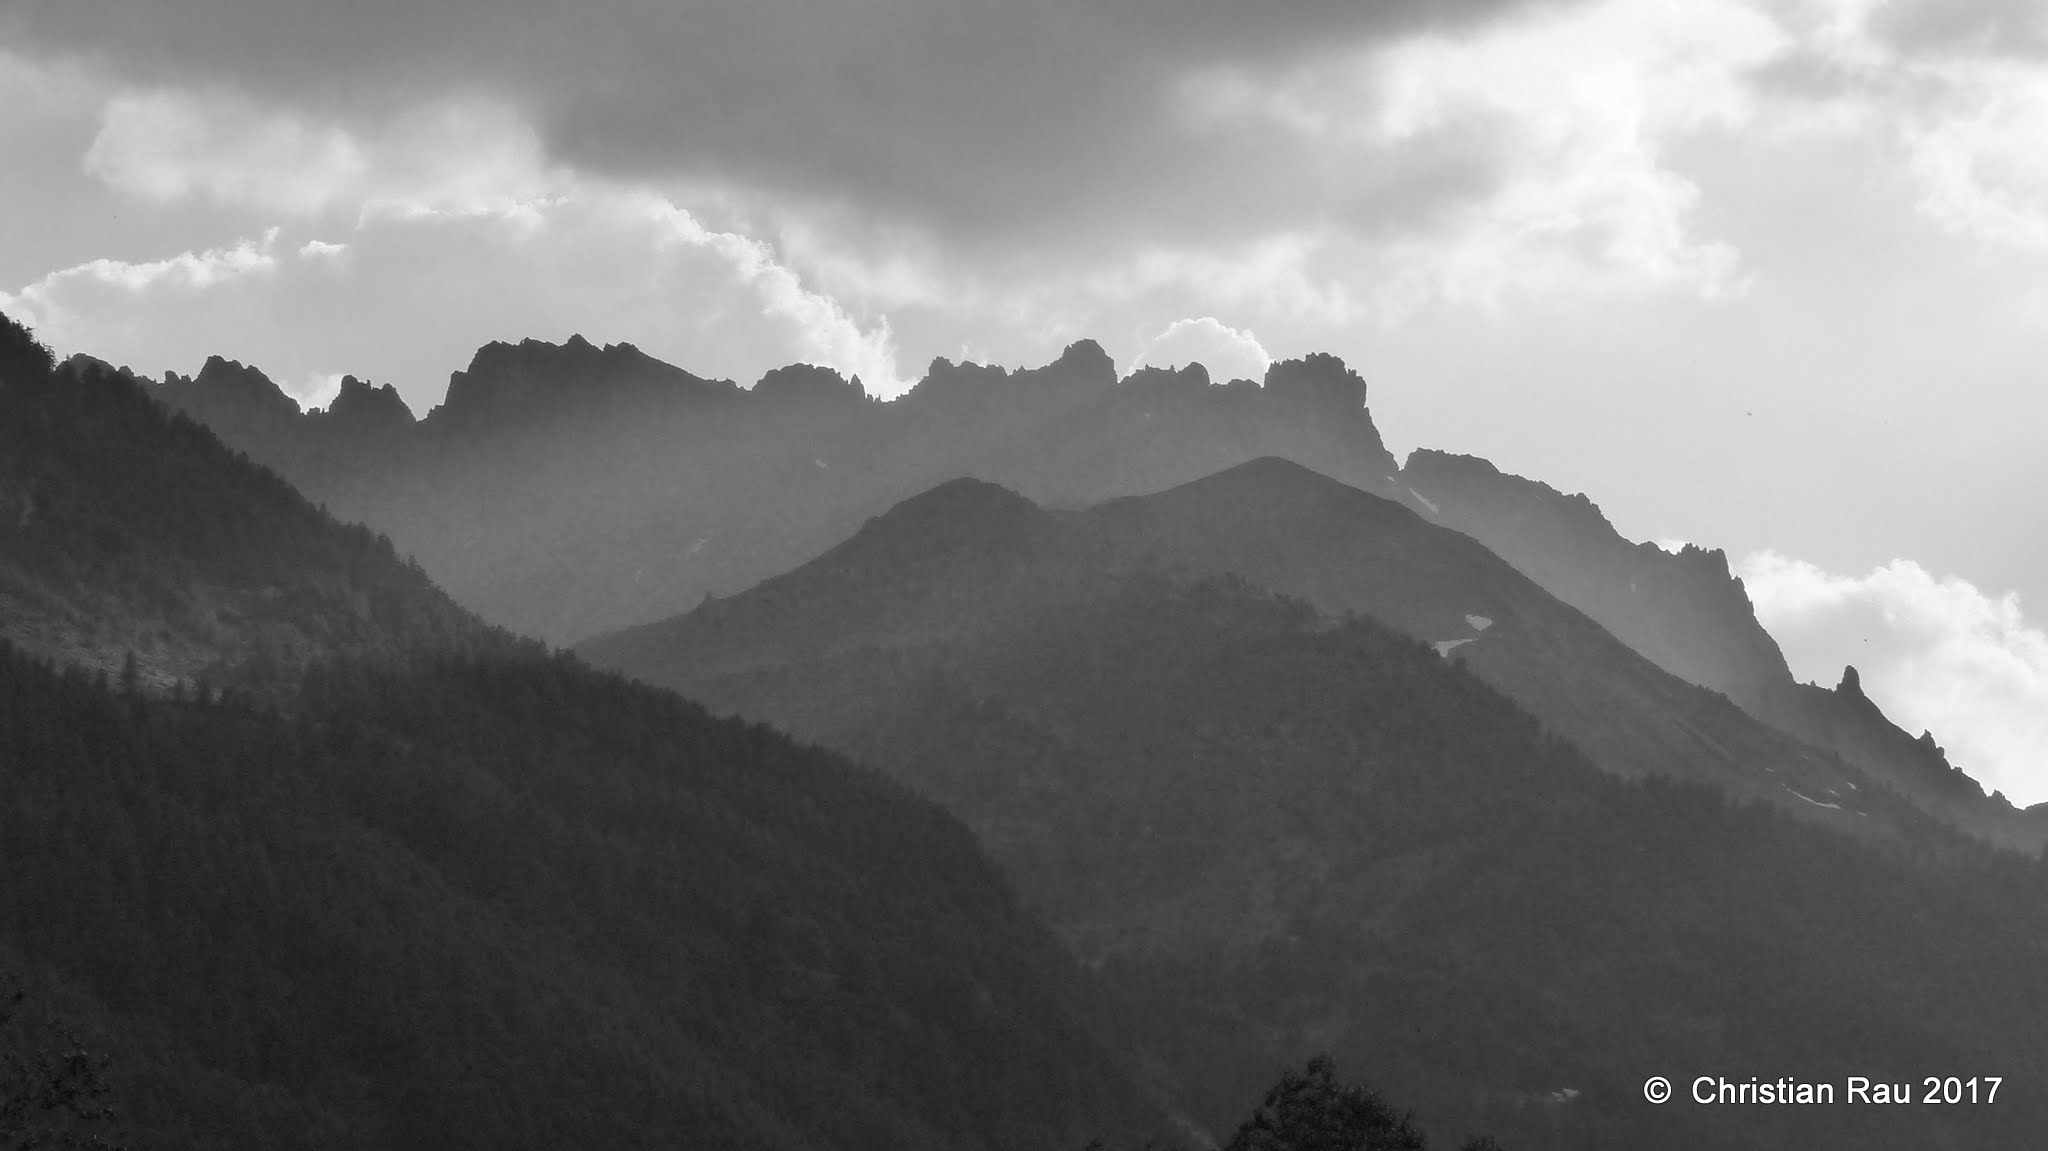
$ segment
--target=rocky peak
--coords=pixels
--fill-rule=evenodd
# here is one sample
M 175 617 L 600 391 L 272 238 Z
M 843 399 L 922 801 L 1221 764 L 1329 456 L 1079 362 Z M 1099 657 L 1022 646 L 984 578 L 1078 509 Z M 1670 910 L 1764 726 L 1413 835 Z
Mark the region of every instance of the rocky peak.
M 452 373 L 445 399 L 428 417 L 440 429 L 467 429 L 505 426 L 566 415 L 630 412 L 644 414 L 648 406 L 713 402 L 738 394 L 739 389 L 728 381 L 707 381 L 643 353 L 629 342 L 597 347 L 579 334 L 558 345 L 528 338 L 515 345 L 495 341 L 479 349 L 466 370 Z
M 1117 381 L 1114 363 L 1097 342 L 1086 339 L 1069 344 L 1055 361 L 1041 367 L 1009 371 L 1000 366 L 965 363 L 956 364 L 942 357 L 934 358 L 922 379 L 906 397 L 915 405 L 967 405 L 1027 408 L 1047 403 L 1074 402 L 1109 393 Z
M 389 384 L 374 386 L 350 374 L 343 378 L 339 392 L 323 413 L 324 420 L 349 428 L 380 432 L 399 431 L 410 428 L 415 422 L 413 414 L 395 388 Z
M 1367 403 L 1367 388 L 1364 380 L 1338 357 L 1327 353 L 1315 353 L 1303 358 L 1275 361 L 1267 369 L 1263 385 L 1269 393 L 1319 410 L 1340 411 L 1364 410 Z
M 1121 386 L 1128 391 L 1143 394 L 1179 397 L 1200 396 L 1212 385 L 1212 377 L 1205 365 L 1198 362 L 1190 362 L 1177 368 L 1172 368 L 1148 364 L 1137 368 L 1121 381 Z
M 836 406 L 866 400 L 866 393 L 857 376 L 850 380 L 830 368 L 808 364 L 794 364 L 773 369 L 764 375 L 751 391 L 755 400 L 779 404 L 794 404 L 817 403 Z
M 280 418 L 294 417 L 300 414 L 300 406 L 265 374 L 255 367 L 214 355 L 207 359 L 198 374 L 179 387 L 181 405 Z

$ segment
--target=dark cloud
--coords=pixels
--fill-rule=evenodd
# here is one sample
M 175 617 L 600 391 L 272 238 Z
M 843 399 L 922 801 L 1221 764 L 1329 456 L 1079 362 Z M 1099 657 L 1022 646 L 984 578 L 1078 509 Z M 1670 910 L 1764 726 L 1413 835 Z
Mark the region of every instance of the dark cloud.
M 664 0 L 365 0 L 290 5 L 260 0 L 11 0 L 0 34 L 32 48 L 95 55 L 143 83 L 222 83 L 294 104 L 360 113 L 448 91 L 483 89 L 512 99 L 539 125 L 553 155 L 581 169 L 634 177 L 705 176 L 796 198 L 839 203 L 936 230 L 953 241 L 1053 231 L 1076 219 L 1199 229 L 1218 225 L 1216 198 L 1186 194 L 1189 183 L 1261 182 L 1261 170 L 1217 171 L 1233 157 L 1205 154 L 1174 127 L 1166 105 L 1175 79 L 1205 65 L 1269 66 L 1416 31 L 1470 25 L 1537 0 L 1316 0 L 1252 5 L 1232 0 L 863 0 L 763 0 L 675 3 Z M 1442 193 L 1447 173 L 1479 170 L 1463 160 L 1414 181 L 1416 198 Z M 1399 208 L 1399 172 L 1368 178 L 1376 202 Z
M 1871 30 L 1881 39 L 1905 53 L 1956 51 L 2030 57 L 2048 56 L 2048 13 L 2038 0 L 1895 0 L 1876 9 L 1871 16 Z

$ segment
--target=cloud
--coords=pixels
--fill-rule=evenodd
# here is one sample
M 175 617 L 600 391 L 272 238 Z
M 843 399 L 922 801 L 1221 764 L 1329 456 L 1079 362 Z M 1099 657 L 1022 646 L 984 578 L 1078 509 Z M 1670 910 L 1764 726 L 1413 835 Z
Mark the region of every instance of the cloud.
M 2048 136 L 2048 68 L 1978 61 L 1939 69 L 1949 88 L 1939 111 L 1906 128 L 1913 170 L 1922 185 L 1919 209 L 1938 224 L 1964 236 L 2048 250 L 2048 154 L 2041 145 Z
M 350 118 L 262 103 L 249 95 L 215 87 L 200 90 L 164 88 L 118 93 L 103 107 L 99 129 L 83 159 L 84 170 L 109 185 L 137 197 L 162 202 L 200 199 L 282 215 L 311 216 L 335 210 L 359 218 L 441 215 L 519 217 L 560 189 L 567 175 L 549 164 L 531 127 L 507 104 L 475 98 L 441 97 L 382 116 Z
M 1740 129 L 1753 117 L 1750 75 L 1786 52 L 1791 44 L 1783 28 L 1761 10 L 1741 1 L 1611 0 L 1558 15 L 1546 13 L 1503 22 L 1471 36 L 1430 35 L 1389 51 L 1377 126 L 1390 141 L 1484 129 L 1502 176 L 1492 191 L 1461 209 L 1446 236 L 1425 238 L 1410 255 L 1417 271 L 1455 297 L 1490 301 L 1517 285 L 1541 291 L 1633 285 L 1680 287 L 1713 297 L 1736 288 L 1736 252 L 1726 243 L 1692 237 L 1687 226 L 1700 195 L 1697 186 L 1670 166 L 1664 153 L 1674 138 L 1701 131 Z
M 282 389 L 305 409 L 322 408 L 331 403 L 339 393 L 345 373 L 335 372 L 316 372 L 304 376 L 295 384 L 286 380 L 278 381 Z
M 1872 34 L 1896 51 L 1912 54 L 1959 51 L 1982 55 L 2048 56 L 2048 15 L 2035 0 L 1891 0 L 1882 4 L 1865 1 L 1857 5 L 1868 17 Z
M 145 262 L 102 259 L 50 274 L 14 294 L 0 292 L 0 306 L 25 321 L 60 352 L 83 351 L 154 374 L 190 371 L 215 352 L 259 366 L 304 402 L 321 402 L 338 369 L 396 384 L 417 412 L 439 401 L 447 375 L 490 339 L 559 338 L 579 332 L 598 342 L 629 341 L 700 374 L 751 380 L 767 368 L 799 360 L 829 365 L 884 393 L 909 387 L 898 371 L 893 333 L 886 318 L 858 316 L 809 284 L 767 244 L 707 226 L 661 196 L 592 186 L 563 193 L 518 216 L 431 214 L 366 218 L 349 236 L 346 276 L 331 274 L 338 244 L 314 239 L 284 246 L 280 229 L 229 246 Z
M 478 0 L 421 5 L 374 2 L 300 7 L 285 21 L 266 0 L 15 0 L 0 32 L 45 53 L 95 55 L 161 89 L 217 84 L 245 94 L 255 106 L 350 118 L 465 92 L 504 102 L 538 127 L 550 162 L 627 181 L 701 175 L 791 198 L 857 202 L 884 216 L 917 221 L 956 238 L 1056 224 L 1134 184 L 1166 190 L 1203 165 L 1156 137 L 1161 97 L 1176 76 L 1224 57 L 1275 58 L 1483 21 L 1529 0 L 1313 0 L 1252 11 L 1230 0 L 1063 0 L 962 9 L 950 0 L 806 0 L 744 5 L 633 0 L 538 0 L 513 6 Z M 349 170 L 348 151 L 322 136 L 278 135 L 290 155 Z M 286 182 L 275 189 L 286 199 L 313 194 Z M 1145 210 L 1130 204 L 1121 215 L 1141 220 Z
M 1780 92 L 1785 104 L 1802 100 L 1830 114 L 1803 120 L 1844 132 L 1862 132 L 1896 147 L 1917 194 L 1917 210 L 1941 229 L 1964 237 L 2031 250 L 2048 250 L 2048 165 L 2039 143 L 2048 133 L 2048 16 L 2029 0 L 1826 0 L 1812 6 L 1800 28 L 1801 75 L 1820 91 Z
M 46 341 L 70 346 L 90 328 L 84 316 L 111 303 L 116 307 L 130 306 L 144 296 L 168 294 L 186 298 L 243 279 L 273 275 L 279 264 L 273 252 L 279 231 L 272 227 L 259 240 L 243 239 L 230 246 L 197 252 L 189 251 L 159 260 L 139 262 L 100 258 L 49 273 L 13 294 L 0 289 L 0 308 L 36 328 Z
M 2026 619 L 2017 595 L 1990 596 L 1958 576 L 1937 577 L 1910 560 L 1895 560 L 1860 577 L 1828 573 L 1813 564 L 1763 551 L 1745 558 L 1738 568 L 1760 620 L 1779 641 L 1798 675 L 1831 683 L 1843 664 L 1857 666 L 1865 691 L 1908 731 L 1930 730 L 1949 751 L 1950 761 L 2022 805 L 2048 799 L 2048 633 Z
M 1237 379 L 1262 380 L 1273 358 L 1250 330 L 1230 327 L 1212 316 L 1179 319 L 1167 325 L 1147 341 L 1131 366 L 1132 370 L 1146 366 L 1176 367 L 1199 361 L 1208 371 L 1213 382 L 1222 382 Z
M 629 199 L 656 228 L 660 244 L 689 246 L 713 252 L 726 261 L 738 279 L 758 292 L 763 313 L 791 321 L 797 326 L 802 357 L 859 377 L 874 394 L 892 396 L 908 390 L 913 382 L 902 377 L 897 368 L 894 344 L 886 316 L 865 329 L 834 299 L 805 285 L 799 273 L 778 260 L 769 245 L 734 232 L 709 230 L 685 209 L 664 198 L 648 196 Z

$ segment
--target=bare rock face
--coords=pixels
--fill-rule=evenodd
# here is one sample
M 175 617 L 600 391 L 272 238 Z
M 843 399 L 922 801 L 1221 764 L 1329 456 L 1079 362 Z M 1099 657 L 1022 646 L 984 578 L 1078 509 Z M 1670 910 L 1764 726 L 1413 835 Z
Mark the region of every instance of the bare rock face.
M 1744 588 L 1722 551 L 1688 545 L 1675 553 L 1623 538 L 1590 499 L 1500 471 L 1484 459 L 1421 449 L 1410 456 L 1401 478 L 1431 504 L 1438 521 L 1472 536 L 1671 674 L 1721 693 L 1749 714 L 1861 769 L 1947 822 L 1998 842 L 2034 851 L 2048 840 L 2048 820 L 2024 816 L 1989 796 L 1966 773 L 1950 763 L 1931 737 L 1916 741 L 1890 721 L 1865 693 L 1855 667 L 1847 667 L 1834 690 L 1796 683 L 1776 643 L 1758 622 Z
M 326 422 L 348 434 L 400 437 L 411 430 L 415 417 L 395 388 L 389 384 L 374 386 L 351 375 L 343 377 L 339 392 L 324 412 Z

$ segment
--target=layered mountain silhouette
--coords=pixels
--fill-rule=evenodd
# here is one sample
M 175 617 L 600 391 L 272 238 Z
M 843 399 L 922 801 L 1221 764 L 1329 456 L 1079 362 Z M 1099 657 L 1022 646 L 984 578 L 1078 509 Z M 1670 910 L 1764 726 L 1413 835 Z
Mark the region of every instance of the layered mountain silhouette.
M 1652 544 L 1627 542 L 1585 496 L 1568 496 L 1538 482 L 1502 473 L 1484 459 L 1418 450 L 1407 461 L 1402 478 L 1431 502 L 1436 519 L 1480 541 L 1559 598 L 1578 608 L 1673 675 L 1723 694 L 1751 714 L 1813 745 L 1835 753 L 1941 818 L 1998 842 L 2037 852 L 2048 839 L 2048 809 L 2021 813 L 1999 798 L 1987 797 L 1979 784 L 1948 762 L 1930 734 L 1912 737 L 1892 723 L 1863 692 L 1852 667 L 1834 690 L 1796 682 L 1774 640 L 1762 629 L 1723 552 L 1688 545 L 1674 555 Z
M 412 423 L 394 391 L 348 382 L 326 412 L 304 414 L 254 369 L 214 359 L 195 378 L 169 377 L 156 392 L 344 516 L 370 523 L 484 619 L 558 643 L 684 611 L 711 595 L 729 595 L 813 557 L 892 504 L 954 476 L 975 475 L 1056 506 L 1159 491 L 1265 455 L 1287 458 L 1364 491 L 1389 497 L 1475 538 L 1673 676 L 1720 693 L 1754 717 L 1850 763 L 1939 817 L 1993 840 L 2032 850 L 2048 839 L 2048 814 L 2014 812 L 1946 762 L 1931 738 L 1910 739 L 1860 695 L 1796 684 L 1720 552 L 1690 548 L 1675 556 L 1621 538 L 1590 501 L 1501 473 L 1483 460 L 1422 450 L 1397 469 L 1365 407 L 1365 384 L 1333 356 L 1277 362 L 1263 383 L 1214 383 L 1200 366 L 1142 369 L 1121 381 L 1099 346 L 1083 340 L 1045 368 L 1016 371 L 936 359 L 916 389 L 886 404 L 829 370 L 799 365 L 769 373 L 753 390 L 693 376 L 623 344 L 600 348 L 576 337 L 565 344 L 489 344 L 452 380 L 444 404 Z
M 816 653 L 840 643 L 885 643 L 870 627 L 921 635 L 994 618 L 1016 589 L 1015 571 L 1093 571 L 1134 566 L 1239 577 L 1333 613 L 1365 613 L 1463 663 L 1618 776 L 1662 775 L 1709 783 L 1734 795 L 1766 799 L 1860 834 L 1891 835 L 1901 818 L 1919 823 L 1842 760 L 1815 751 L 1754 720 L 1723 698 L 1670 676 L 1463 534 L 1431 523 L 1411 509 L 1269 456 L 1152 496 L 1128 497 L 1076 512 L 1050 512 L 982 481 L 955 481 L 902 504 L 811 564 L 680 618 L 588 641 L 577 649 L 596 662 L 694 695 L 706 674 L 793 649 Z M 957 581 L 936 602 L 922 598 L 932 580 Z M 729 635 L 741 647 L 728 655 L 715 637 Z M 915 608 L 894 606 L 908 595 Z
M 581 644 L 586 657 L 873 762 L 961 815 L 1064 939 L 1120 991 L 1125 1013 L 1213 1128 L 1274 1062 L 1329 1048 L 1449 1135 L 1464 1122 L 1530 1148 L 1741 1148 L 1992 1146 L 2023 1138 L 2048 1112 L 1652 1107 L 1639 1101 L 1644 1076 L 1763 1067 L 1838 1081 L 1856 1065 L 1912 1067 L 1938 1058 L 2048 1070 L 2048 1046 L 2017 1013 L 2035 1001 L 2043 871 L 1934 824 L 1837 761 L 1776 733 L 1717 695 L 1669 676 L 1474 542 L 1405 508 L 1284 461 L 1263 459 L 1161 493 L 1060 512 L 983 481 L 955 480 L 901 503 L 810 564 L 679 617 Z
M 283 393 L 235 363 L 211 360 L 195 378 L 169 377 L 156 392 L 344 517 L 375 525 L 461 602 L 490 621 L 557 644 L 676 613 L 712 594 L 731 594 L 814 556 L 887 507 L 948 478 L 968 474 L 1012 485 L 1038 499 L 1065 504 L 1157 490 L 1266 454 L 1284 454 L 1361 486 L 1384 488 L 1398 470 L 1366 412 L 1364 383 L 1332 356 L 1276 363 L 1263 387 L 1244 381 L 1214 386 L 1201 368 L 1143 370 L 1121 381 L 1101 347 L 1083 340 L 1045 368 L 1021 371 L 936 360 L 918 387 L 892 403 L 870 401 L 857 383 L 820 368 L 797 366 L 769 373 L 753 390 L 693 376 L 623 344 L 599 348 L 575 337 L 565 344 L 490 344 L 451 379 L 444 403 L 413 425 L 396 420 L 396 394 L 348 386 L 326 412 L 301 415 Z
M 89 362 L 54 371 L 45 352 L 9 321 L 0 334 L 0 637 L 28 652 L 116 676 L 127 669 L 147 685 L 164 690 L 177 683 L 289 690 L 308 661 L 322 654 L 369 655 L 512 644 L 456 605 L 378 534 L 332 521 L 273 473 L 226 452 L 206 427 L 164 411 L 131 379 Z M 222 386 L 238 396 L 263 396 L 248 374 L 227 373 Z
M 0 322 L 0 576 L 0 976 L 24 988 L 30 1023 L 0 1004 L 0 1059 L 9 1093 L 53 1022 L 105 1057 L 118 1136 L 147 1148 L 406 1147 L 1069 1148 L 1094 1135 L 1141 1137 L 1164 1127 L 1152 1090 L 1136 1081 L 1096 989 L 954 818 L 863 767 L 497 632 L 460 609 L 365 529 L 344 527 L 191 421 L 165 414 L 130 377 L 79 361 L 59 370 L 21 327 Z M 244 397 L 247 372 L 222 365 L 213 395 Z M 389 403 L 366 390 L 331 418 Z M 10 1097 L 0 1133 L 18 1135 Z

